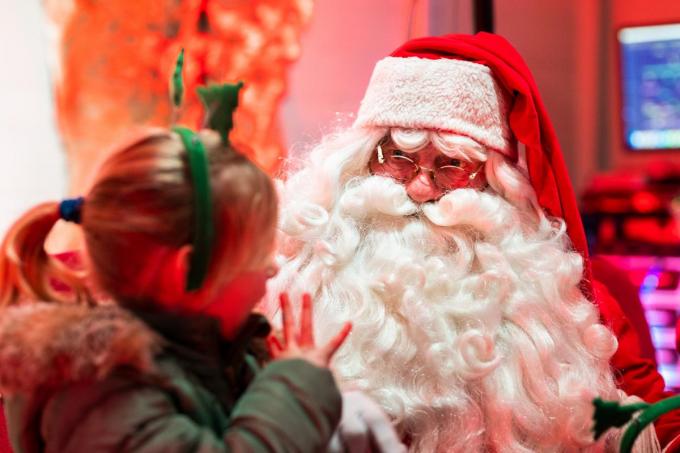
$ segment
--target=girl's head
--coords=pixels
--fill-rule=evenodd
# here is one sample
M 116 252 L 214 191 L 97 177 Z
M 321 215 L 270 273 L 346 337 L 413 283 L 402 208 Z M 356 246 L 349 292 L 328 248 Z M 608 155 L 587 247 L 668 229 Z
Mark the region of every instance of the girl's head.
M 104 162 L 82 206 L 80 223 L 84 234 L 90 273 L 96 286 L 122 304 L 128 306 L 153 303 L 196 311 L 221 309 L 221 300 L 229 299 L 226 308 L 236 305 L 248 305 L 247 313 L 255 302 L 246 300 L 262 295 L 273 248 L 277 208 L 275 191 L 269 178 L 243 155 L 220 144 L 219 136 L 211 131 L 201 131 L 198 135 L 206 150 L 209 166 L 214 218 L 215 241 L 206 281 L 198 291 L 190 294 L 184 290 L 194 228 L 193 192 L 185 148 L 178 134 L 160 129 L 145 132 L 124 146 Z M 80 277 L 46 254 L 43 242 L 59 218 L 57 202 L 43 204 L 26 213 L 10 230 L 2 246 L 0 303 L 6 304 L 25 299 L 67 300 L 90 297 Z M 74 290 L 68 293 L 55 291 L 50 279 L 62 281 Z

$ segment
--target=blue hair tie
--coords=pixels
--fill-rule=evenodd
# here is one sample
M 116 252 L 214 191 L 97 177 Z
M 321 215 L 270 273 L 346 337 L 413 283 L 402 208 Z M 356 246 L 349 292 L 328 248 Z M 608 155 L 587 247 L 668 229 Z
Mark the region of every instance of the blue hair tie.
M 60 218 L 66 221 L 75 223 L 80 225 L 81 217 L 81 209 L 84 201 L 84 197 L 79 197 L 75 198 L 66 199 L 62 200 L 59 205 L 59 210 Z

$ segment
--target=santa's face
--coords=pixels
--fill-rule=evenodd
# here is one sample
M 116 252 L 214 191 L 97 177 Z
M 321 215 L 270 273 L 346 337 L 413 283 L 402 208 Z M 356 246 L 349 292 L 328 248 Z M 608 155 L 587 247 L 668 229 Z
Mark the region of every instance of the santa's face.
M 425 131 L 389 131 L 394 148 L 383 140 L 384 135 L 340 137 L 319 147 L 311 157 L 309 166 L 290 178 L 283 190 L 282 245 L 287 259 L 269 294 L 285 290 L 294 294 L 306 291 L 315 295 L 316 330 L 319 337 L 338 330 L 345 320 L 353 321 L 353 332 L 335 358 L 335 373 L 344 387 L 364 389 L 393 417 L 416 451 L 563 451 L 587 449 L 590 443 L 591 396 L 616 397 L 608 362 L 617 341 L 599 321 L 596 308 L 578 290 L 582 272 L 582 257 L 570 250 L 563 223 L 536 214 L 535 195 L 528 181 L 504 158 L 467 138 Z M 447 187 L 436 169 L 455 163 L 466 170 L 457 187 Z M 398 147 L 417 167 L 411 173 L 393 165 L 388 174 L 386 154 Z M 424 178 L 421 191 L 408 189 L 420 177 Z M 384 143 L 381 160 L 376 145 Z

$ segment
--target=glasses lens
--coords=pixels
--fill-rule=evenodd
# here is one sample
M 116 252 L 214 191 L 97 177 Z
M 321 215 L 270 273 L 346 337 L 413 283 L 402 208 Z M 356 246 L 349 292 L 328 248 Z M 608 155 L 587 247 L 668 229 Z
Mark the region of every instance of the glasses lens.
M 371 167 L 374 174 L 390 177 L 400 181 L 407 181 L 414 175 L 417 170 L 416 164 L 409 158 L 400 154 L 396 154 L 392 151 L 385 151 L 383 154 L 383 162 L 381 163 L 378 157 L 374 158 L 373 163 Z
M 466 170 L 457 166 L 443 166 L 437 168 L 434 173 L 435 182 L 440 188 L 448 190 L 457 188 L 466 187 L 469 185 L 470 179 L 470 173 Z

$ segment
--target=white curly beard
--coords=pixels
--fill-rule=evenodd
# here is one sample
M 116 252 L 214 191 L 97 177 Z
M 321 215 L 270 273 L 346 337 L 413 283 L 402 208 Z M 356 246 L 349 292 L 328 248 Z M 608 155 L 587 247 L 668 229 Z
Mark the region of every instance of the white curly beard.
M 361 389 L 377 400 L 395 421 L 414 452 L 533 452 L 602 451 L 606 441 L 594 443 L 590 429 L 592 425 L 592 398 L 618 399 L 608 361 L 618 346 L 614 335 L 599 323 L 597 308 L 578 290 L 582 272 L 581 255 L 568 250 L 569 242 L 562 222 L 536 221 L 494 193 L 463 189 L 452 191 L 437 202 L 417 207 L 407 196 L 404 187 L 385 177 L 371 176 L 352 179 L 330 208 L 287 193 L 281 218 L 282 249 L 288 257 L 269 289 L 272 296 L 286 289 L 296 302 L 303 291 L 314 295 L 317 337 L 322 342 L 348 319 L 354 323 L 351 335 L 334 359 L 334 370 L 343 387 Z M 273 297 L 267 302 L 272 314 Z

